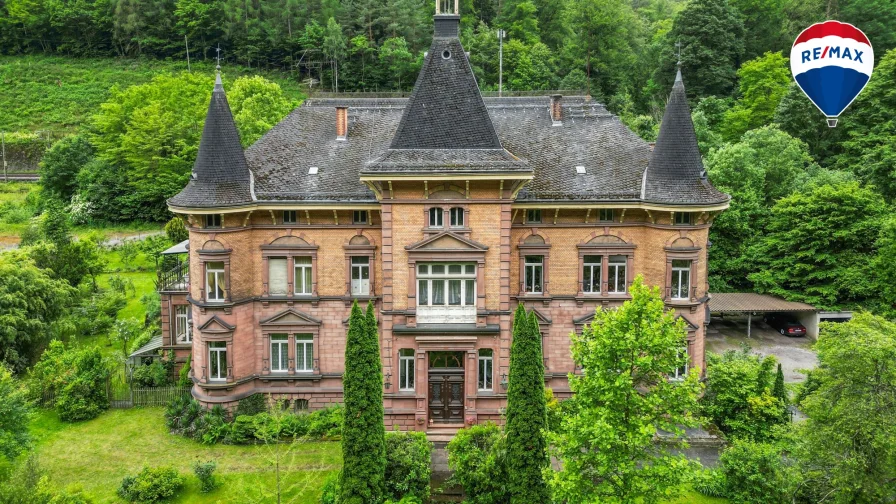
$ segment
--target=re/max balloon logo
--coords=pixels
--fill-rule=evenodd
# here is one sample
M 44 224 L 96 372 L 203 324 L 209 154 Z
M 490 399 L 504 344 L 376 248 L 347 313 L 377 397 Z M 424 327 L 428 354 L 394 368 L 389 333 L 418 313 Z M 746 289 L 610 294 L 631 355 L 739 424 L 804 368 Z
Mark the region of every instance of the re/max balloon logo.
M 827 21 L 810 26 L 797 37 L 791 49 L 790 62 L 793 75 L 797 83 L 808 97 L 828 119 L 829 126 L 836 126 L 838 117 L 852 102 L 867 84 L 872 74 L 874 61 L 873 49 L 866 35 L 853 25 L 836 21 Z

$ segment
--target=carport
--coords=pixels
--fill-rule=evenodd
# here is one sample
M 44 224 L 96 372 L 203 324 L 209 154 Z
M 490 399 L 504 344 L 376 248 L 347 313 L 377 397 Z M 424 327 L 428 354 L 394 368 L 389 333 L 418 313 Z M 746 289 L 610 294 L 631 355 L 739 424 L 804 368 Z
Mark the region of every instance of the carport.
M 817 315 L 818 311 L 814 306 L 804 303 L 787 301 L 774 296 L 754 293 L 712 293 L 709 302 L 709 309 L 710 313 L 747 315 L 747 336 L 750 337 L 752 317 L 752 313 L 774 313 L 781 312 L 794 313 L 800 321 L 807 329 L 808 336 L 817 337 L 818 331 Z

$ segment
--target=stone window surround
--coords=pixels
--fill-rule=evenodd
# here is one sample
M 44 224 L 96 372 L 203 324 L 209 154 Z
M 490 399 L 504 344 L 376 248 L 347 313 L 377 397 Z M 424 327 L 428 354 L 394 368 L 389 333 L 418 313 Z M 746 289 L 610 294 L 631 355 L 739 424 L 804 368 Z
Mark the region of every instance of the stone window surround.
M 664 302 L 671 305 L 676 305 L 691 306 L 693 310 L 698 303 L 696 295 L 697 287 L 695 283 L 697 276 L 697 268 L 700 261 L 700 253 L 702 249 L 699 247 L 684 247 L 678 248 L 666 247 L 666 261 L 665 284 L 663 295 Z M 672 260 L 687 260 L 691 262 L 690 267 L 689 279 L 690 283 L 689 290 L 689 296 L 687 300 L 671 299 L 672 272 Z
M 375 272 L 375 254 L 376 246 L 373 240 L 359 232 L 357 236 L 363 236 L 368 239 L 369 245 L 355 245 L 347 244 L 343 245 L 345 256 L 345 293 L 346 299 L 373 297 L 376 295 Z M 351 261 L 353 257 L 369 257 L 370 279 L 370 289 L 367 296 L 353 296 L 351 290 Z
M 476 278 L 476 291 L 477 326 L 485 327 L 486 321 L 485 305 L 486 301 L 485 284 L 485 251 L 469 251 L 447 252 L 425 250 L 408 251 L 408 266 L 409 270 L 408 281 L 408 308 L 407 312 L 408 318 L 406 323 L 408 327 L 416 327 L 416 310 L 418 301 L 417 294 L 417 263 L 477 263 Z
M 211 330 L 211 331 L 201 331 L 201 347 L 205 353 L 204 364 L 202 367 L 202 374 L 199 381 L 204 384 L 229 383 L 234 381 L 233 365 L 234 361 L 233 356 L 233 331 L 219 331 Z M 209 342 L 226 342 L 226 354 L 227 376 L 225 381 L 215 380 L 210 380 L 210 349 Z
M 272 297 L 268 292 L 269 284 L 269 258 L 274 257 L 287 257 L 287 294 L 285 298 L 291 300 L 298 300 L 314 298 L 318 297 L 318 276 L 317 259 L 318 245 L 308 245 L 262 245 L 262 279 L 263 285 L 262 298 L 279 299 L 283 296 Z M 295 278 L 295 266 L 293 261 L 294 257 L 310 257 L 312 272 L 312 291 L 310 295 L 304 294 L 295 294 L 294 290 Z
M 465 203 L 452 202 L 451 200 L 438 200 L 424 205 L 423 215 L 424 217 L 424 238 L 428 237 L 435 233 L 439 233 L 447 231 L 469 238 L 471 230 L 469 226 L 470 220 L 470 208 L 469 204 Z M 450 210 L 453 208 L 462 208 L 464 212 L 464 227 L 452 227 L 450 224 Z M 441 208 L 443 211 L 443 227 L 430 227 L 429 222 L 429 211 L 433 208 Z
M 319 350 L 320 346 L 319 325 L 315 324 L 298 324 L 294 323 L 284 324 L 270 323 L 272 324 L 261 324 L 261 328 L 263 344 L 262 371 L 262 376 L 295 376 L 299 377 L 320 374 L 319 362 L 320 356 Z M 270 343 L 272 334 L 284 334 L 288 336 L 287 342 L 288 354 L 288 372 L 272 372 L 270 368 L 271 350 Z M 295 334 L 312 334 L 313 365 L 312 372 L 298 371 L 295 368 L 297 350 Z
M 550 298 L 550 262 L 549 260 L 551 245 L 548 237 L 539 234 L 535 228 L 533 228 L 531 234 L 522 237 L 517 245 L 519 253 L 519 298 Z M 530 255 L 533 256 L 543 256 L 542 276 L 543 286 L 542 293 L 538 294 L 526 293 L 525 288 L 525 257 Z M 525 243 L 525 240 L 532 236 L 538 236 L 544 240 L 544 243 L 532 244 Z
M 577 245 L 578 251 L 578 268 L 577 279 L 578 291 L 576 297 L 580 302 L 584 300 L 603 299 L 611 300 L 618 299 L 630 299 L 631 296 L 629 290 L 634 278 L 633 264 L 635 245 L 628 243 L 583 243 Z M 609 269 L 609 255 L 626 255 L 626 277 L 625 281 L 626 289 L 625 293 L 612 293 L 608 292 Z M 583 271 L 584 267 L 584 259 L 586 255 L 601 255 L 601 293 L 585 292 L 583 287 L 584 277 Z
M 199 285 L 200 295 L 200 302 L 210 304 L 208 305 L 232 303 L 231 290 L 232 292 L 230 255 L 233 249 L 224 249 L 222 250 L 199 250 L 197 255 L 202 266 L 202 280 Z M 206 275 L 207 263 L 212 262 L 224 262 L 224 274 L 226 281 L 225 297 L 224 301 L 208 301 L 206 298 Z

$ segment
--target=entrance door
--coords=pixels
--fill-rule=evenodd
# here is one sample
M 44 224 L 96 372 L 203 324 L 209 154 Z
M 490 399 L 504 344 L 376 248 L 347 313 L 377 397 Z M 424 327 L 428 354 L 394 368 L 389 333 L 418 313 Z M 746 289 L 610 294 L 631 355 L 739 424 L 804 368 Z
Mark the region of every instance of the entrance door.
M 429 409 L 430 419 L 436 423 L 463 423 L 464 403 L 464 381 L 463 352 L 430 352 L 430 366 L 428 375 L 429 391 Z

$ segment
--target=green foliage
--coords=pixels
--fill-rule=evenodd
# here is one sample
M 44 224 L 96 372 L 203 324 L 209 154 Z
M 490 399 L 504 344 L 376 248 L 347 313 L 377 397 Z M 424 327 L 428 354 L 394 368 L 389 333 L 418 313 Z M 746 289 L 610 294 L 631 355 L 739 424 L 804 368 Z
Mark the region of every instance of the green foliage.
M 724 433 L 734 439 L 744 438 L 759 441 L 767 440 L 772 433 L 772 427 L 784 421 L 786 403 L 774 395 L 774 383 L 775 377 L 772 371 L 776 362 L 773 356 L 762 358 L 745 347 L 739 350 L 730 350 L 720 355 L 710 353 L 707 358 L 706 391 L 701 401 L 702 412 Z
M 138 387 L 162 387 L 171 384 L 171 373 L 173 366 L 173 361 L 168 359 L 155 359 L 152 363 L 140 365 L 133 370 L 132 379 L 133 386 Z
M 552 432 L 557 432 L 559 429 L 562 421 L 563 411 L 561 404 L 555 397 L 552 389 L 548 388 L 545 388 L 545 399 L 547 415 L 547 428 Z
M 217 467 L 217 463 L 213 460 L 202 462 L 197 460 L 193 465 L 193 472 L 200 481 L 200 491 L 203 493 L 209 493 L 217 487 L 218 483 L 214 475 L 214 473 Z
M 177 386 L 182 387 L 189 387 L 193 385 L 192 380 L 190 376 L 191 367 L 192 353 L 188 355 L 186 360 L 183 364 L 179 372 Z
M 534 312 L 527 314 L 524 306 L 520 303 L 515 313 L 511 348 L 505 431 L 509 479 L 508 486 L 511 502 L 550 502 L 549 490 L 541 474 L 549 464 L 545 434 L 547 427 L 547 414 L 544 387 L 544 367 L 541 346 L 541 334 Z
M 320 504 L 338 504 L 341 493 L 340 481 L 341 479 L 341 472 L 328 476 L 324 484 L 321 497 L 319 501 Z
M 268 411 L 268 399 L 266 395 L 261 393 L 255 393 L 239 401 L 235 414 L 238 416 L 244 415 L 249 416 Z
M 772 394 L 785 408 L 784 412 L 782 414 L 786 420 L 787 412 L 786 408 L 790 402 L 785 385 L 784 376 L 781 363 L 778 363 L 774 384 L 772 390 Z
M 250 77 L 241 77 L 235 80 L 228 93 L 228 101 L 240 135 L 242 146 L 247 147 L 253 144 L 265 133 L 282 120 L 297 104 L 286 97 L 278 84 L 258 75 Z
M 842 127 L 832 128 L 828 127 L 824 114 L 812 103 L 794 81 L 781 99 L 776 110 L 773 121 L 775 125 L 788 134 L 803 141 L 808 147 L 810 153 L 816 162 L 825 166 L 831 165 L 834 161 L 834 155 L 840 151 L 840 144 L 845 135 L 846 128 Z
M 53 278 L 47 271 L 37 268 L 32 261 L 22 253 L 8 252 L 0 255 L 0 362 L 5 363 L 14 373 L 22 372 L 33 358 L 37 356 L 40 350 L 49 338 L 49 330 L 55 321 L 64 315 L 66 308 L 76 296 L 76 291 L 67 282 Z
M 7 504 L 94 504 L 94 499 L 84 491 L 80 484 L 73 485 L 63 490 L 54 489 L 50 483 L 50 479 L 40 465 L 36 456 L 32 455 L 14 466 L 6 478 L 0 480 L 0 502 Z
M 683 319 L 676 320 L 674 312 L 666 310 L 658 289 L 646 287 L 640 274 L 631 286 L 631 299 L 615 310 L 597 310 L 593 322 L 585 326 L 581 336 L 571 334 L 573 359 L 583 370 L 583 374 L 570 375 L 571 411 L 563 418 L 560 433 L 550 435 L 552 453 L 560 460 L 562 469 L 551 474 L 554 500 L 584 502 L 605 499 L 620 502 L 637 502 L 654 503 L 674 496 L 693 471 L 692 463 L 683 456 L 670 453 L 667 446 L 684 446 L 684 427 L 699 425 L 697 399 L 701 391 L 699 367 L 693 367 L 681 381 L 669 381 L 669 373 L 684 365 L 688 355 L 681 350 L 686 344 L 686 332 Z M 659 431 L 666 431 L 665 446 L 656 443 L 655 437 Z
M 341 405 L 335 405 L 331 407 L 314 411 L 309 414 L 309 422 L 308 435 L 316 438 L 320 437 L 332 439 L 341 436 L 344 422 L 345 412 L 345 408 Z
M 160 467 L 156 468 L 144 467 L 136 476 L 125 476 L 118 490 L 118 495 L 129 502 L 144 503 L 151 503 L 163 501 L 175 496 L 185 483 L 185 479 L 172 467 Z
M 727 141 L 736 141 L 748 130 L 767 125 L 771 121 L 782 98 L 787 91 L 792 79 L 787 59 L 779 52 L 768 52 L 762 56 L 744 63 L 737 72 L 740 98 L 733 108 L 726 112 L 722 128 L 722 133 Z
M 568 50 L 576 65 L 572 67 L 584 71 L 587 81 L 587 90 L 590 94 L 598 96 L 602 94 L 608 96 L 615 94 L 620 83 L 625 81 L 634 60 L 634 49 L 632 45 L 636 29 L 635 18 L 629 3 L 615 0 L 581 0 L 567 3 L 563 14 L 566 27 L 571 35 L 568 40 Z M 597 82 L 597 89 L 592 89 L 592 82 Z
M 122 360 L 126 360 L 133 350 L 139 347 L 138 345 L 144 332 L 144 328 L 142 323 L 136 319 L 130 318 L 130 319 L 115 320 L 110 337 L 110 341 L 118 346 Z
M 379 502 L 383 498 L 386 461 L 384 439 L 385 434 L 383 421 L 384 413 L 382 396 L 383 386 L 382 364 L 380 359 L 378 333 L 372 303 L 368 305 L 367 316 L 354 301 L 350 315 L 345 354 L 345 372 L 343 378 L 345 417 L 342 436 L 343 466 L 340 502 L 344 504 Z
M 799 488 L 803 502 L 820 502 L 824 497 L 832 502 L 883 502 L 896 492 L 896 427 L 892 420 L 896 414 L 896 323 L 867 313 L 857 313 L 850 322 L 825 325 L 815 346 L 820 365 L 809 373 L 812 386 L 800 403 L 801 410 L 810 418 L 799 424 L 793 455 L 798 462 L 795 473 L 800 477 Z
M 499 427 L 491 423 L 462 428 L 447 445 L 449 467 L 453 472 L 449 483 L 463 487 L 466 501 L 472 504 L 499 504 L 509 502 L 510 498 L 508 484 L 506 440 Z
M 738 9 L 744 21 L 744 34 L 745 58 L 755 58 L 768 51 L 773 51 L 792 43 L 784 29 L 785 13 L 785 5 L 788 0 L 732 0 L 731 4 Z
M 31 371 L 29 386 L 31 395 L 38 398 L 42 392 L 55 393 L 57 410 L 61 419 L 65 421 L 76 421 L 92 419 L 109 407 L 106 385 L 111 376 L 111 366 L 96 348 L 67 348 L 57 340 L 53 340 Z
M 24 390 L 5 366 L 0 365 L 0 454 L 10 460 L 14 459 L 30 446 L 31 439 L 28 427 L 32 412 Z
M 759 443 L 746 440 L 736 440 L 721 453 L 718 470 L 722 475 L 725 486 L 725 495 L 733 504 L 784 504 L 790 501 L 785 497 L 789 483 L 780 448 L 772 443 Z
M 83 166 L 93 159 L 95 152 L 92 145 L 82 136 L 70 136 L 62 139 L 54 144 L 43 156 L 40 163 L 40 172 L 41 184 L 46 191 L 64 201 L 69 201 L 76 192 L 77 188 L 77 174 Z
M 759 291 L 774 294 L 792 300 L 809 303 L 821 309 L 830 309 L 876 303 L 878 294 L 871 269 L 880 227 L 888 210 L 881 196 L 872 189 L 852 182 L 835 185 L 822 185 L 804 193 L 796 193 L 778 201 L 771 209 L 765 233 L 750 251 L 756 263 L 756 272 L 748 276 Z
M 167 222 L 164 229 L 167 237 L 172 243 L 176 244 L 188 239 L 189 237 L 189 233 L 182 218 L 176 216 Z
M 430 494 L 431 464 L 431 456 L 432 444 L 427 439 L 425 433 L 421 432 L 390 432 L 385 435 L 386 457 L 385 480 L 385 497 L 398 501 L 408 497 L 414 497 L 423 502 L 428 501 Z

